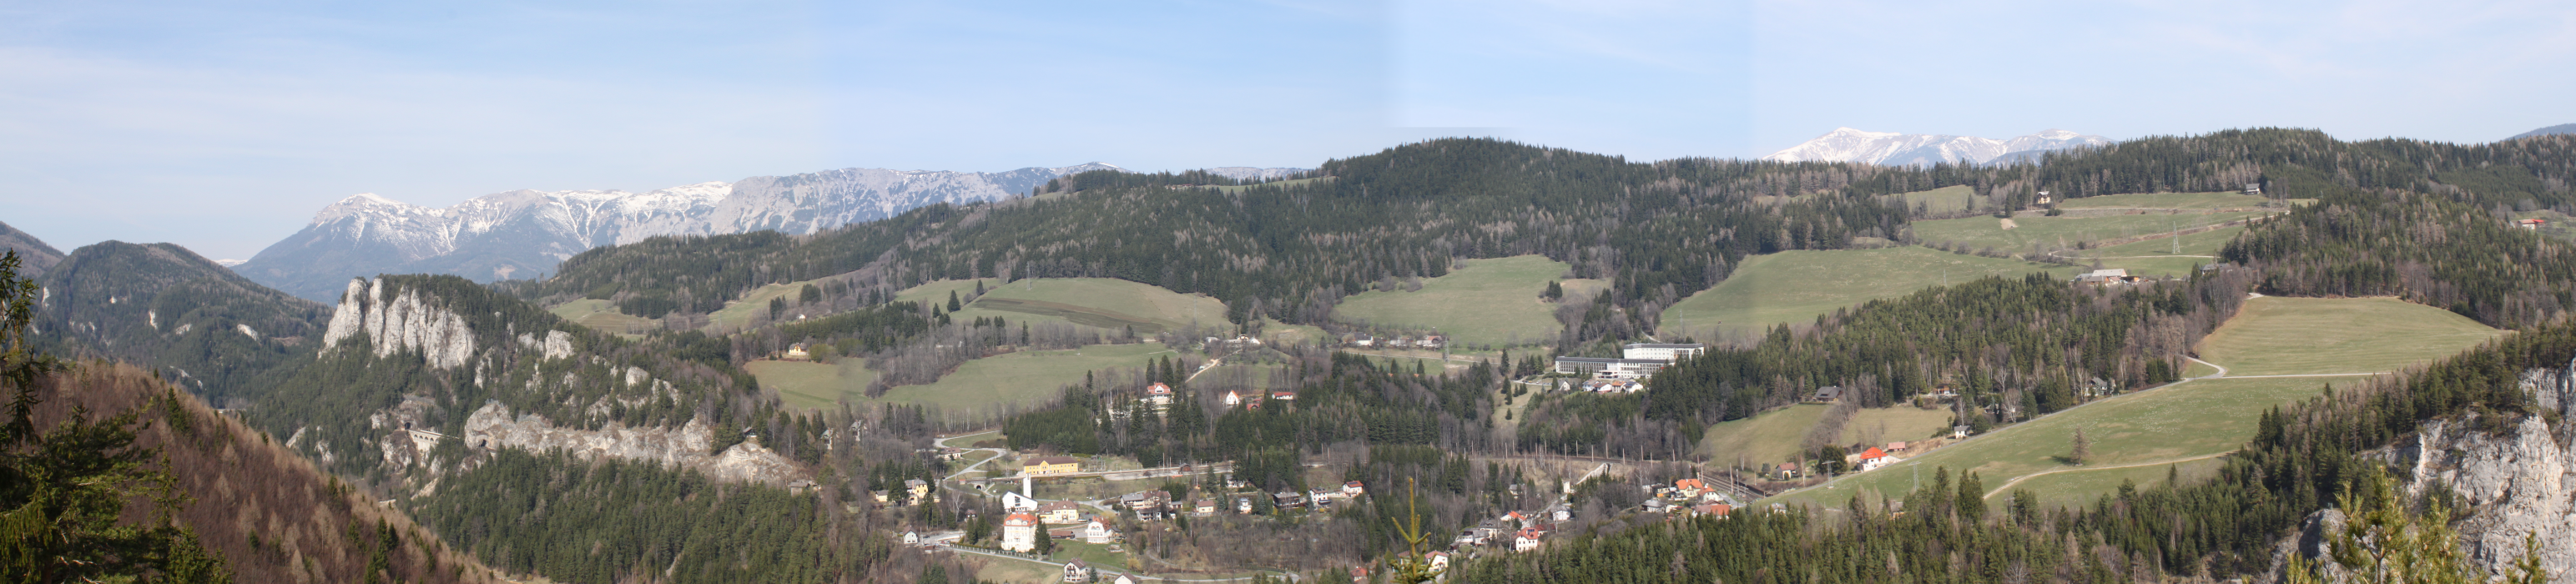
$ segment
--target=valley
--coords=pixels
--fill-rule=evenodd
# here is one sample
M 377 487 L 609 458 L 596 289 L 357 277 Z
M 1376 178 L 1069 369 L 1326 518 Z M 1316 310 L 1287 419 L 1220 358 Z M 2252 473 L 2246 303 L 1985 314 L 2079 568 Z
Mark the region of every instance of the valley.
M 1863 136 L 1803 155 L 1971 160 L 1934 167 L 1792 160 L 1630 159 L 1495 140 L 1434 139 L 1260 176 L 1081 169 L 860 218 L 849 199 L 865 171 L 745 179 L 726 192 L 837 194 L 693 231 L 511 245 L 514 251 L 570 250 L 523 267 L 544 277 L 490 282 L 437 272 L 331 280 L 279 266 L 358 266 L 354 255 L 255 262 L 236 272 L 172 244 L 99 243 L 65 254 L 5 300 L 28 309 L 31 347 L 86 362 L 87 382 L 179 394 L 220 407 L 199 418 L 308 466 L 317 489 L 380 511 L 390 570 L 345 553 L 290 580 L 474 581 L 461 566 L 518 582 L 790 582 L 1059 581 L 1072 569 L 1173 581 L 1340 580 L 1416 552 L 1392 528 L 1416 520 L 1457 581 L 1765 581 L 1851 581 L 1789 564 L 1788 544 L 1923 572 L 1947 560 L 1880 548 L 1863 533 L 1956 533 L 1961 557 L 1996 558 L 2003 541 L 2036 549 L 2034 573 L 2079 573 L 2087 555 L 2134 558 L 2134 574 L 2262 574 L 2273 545 L 2343 492 L 2332 481 L 2246 480 L 2363 468 L 2424 423 L 2526 427 L 2559 402 L 2537 401 L 2576 357 L 2576 248 L 2512 221 L 2560 192 L 2492 191 L 2500 165 L 2564 176 L 2563 138 L 2481 146 L 2351 143 L 2312 131 L 2262 129 L 2097 145 L 2070 131 L 2023 137 L 2057 155 L 2015 163 L 2006 142 L 1953 136 Z M 218 550 L 259 576 L 295 571 L 268 543 Z M 1657 550 L 1652 574 L 1587 559 Z M 627 194 L 513 194 L 532 208 Z M 335 213 L 390 213 L 390 202 L 359 200 Z M 1674 536 L 1738 547 L 1673 551 Z M 318 218 L 301 240 L 325 241 L 335 217 Z M 242 528 L 192 518 L 209 540 Z M 2269 183 L 2301 199 L 2236 194 Z M 475 210 L 403 210 L 418 221 Z

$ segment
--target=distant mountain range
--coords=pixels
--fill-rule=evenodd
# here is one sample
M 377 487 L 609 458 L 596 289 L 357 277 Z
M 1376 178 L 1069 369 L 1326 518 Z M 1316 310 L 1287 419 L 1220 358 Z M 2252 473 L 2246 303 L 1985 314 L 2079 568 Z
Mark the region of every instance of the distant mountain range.
M 1798 145 L 1761 158 L 1765 160 L 1789 162 L 1814 161 L 1850 162 L 1892 166 L 1926 166 L 1939 163 L 2001 164 L 2037 161 L 2041 153 L 2071 148 L 2110 145 L 2114 142 L 2107 138 L 2054 129 L 2003 140 L 1964 136 L 1871 132 L 1845 127 Z
M 2507 139 L 2509 140 L 2526 138 L 2538 136 L 2562 134 L 2576 134 L 2576 123 L 2545 127 L 2513 136 Z
M 63 260 L 64 254 L 31 235 L 0 222 L 0 250 L 15 250 L 23 257 L 21 270 L 25 275 L 34 276 L 40 275 L 47 269 Z
M 305 229 L 269 247 L 234 269 L 255 281 L 316 301 L 335 302 L 349 278 L 398 273 L 455 274 L 482 282 L 539 276 L 570 256 L 598 246 L 632 243 L 656 236 L 721 234 L 768 230 L 797 234 L 889 217 L 929 204 L 997 200 L 1024 193 L 1057 177 L 1089 171 L 1124 169 L 1097 162 L 1065 167 L 1034 167 L 996 173 L 851 168 L 793 175 L 750 177 L 732 183 L 708 182 L 636 193 L 615 190 L 549 191 L 519 190 L 482 196 L 443 209 L 407 204 L 371 194 L 355 195 L 322 208 Z M 1229 167 L 1209 171 L 1239 179 L 1270 179 L 1292 175 L 1305 169 Z

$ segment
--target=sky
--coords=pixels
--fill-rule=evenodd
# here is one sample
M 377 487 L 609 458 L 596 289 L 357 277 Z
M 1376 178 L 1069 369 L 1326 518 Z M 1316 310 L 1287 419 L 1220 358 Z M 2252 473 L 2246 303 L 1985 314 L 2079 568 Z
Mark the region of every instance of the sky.
M 1102 162 L 1145 171 L 1227 166 L 1304 167 L 1431 137 L 1486 136 L 1642 159 L 1759 157 L 1838 128 L 2007 138 L 2054 127 L 2122 139 L 2262 126 L 2317 128 L 2347 140 L 2397 136 L 2474 144 L 2576 119 L 2576 2 L 1903 2 L 1632 1 L 832 2 L 782 1 L 698 2 L 122 2 L 0 1 L 0 219 L 65 250 L 105 240 L 177 242 L 210 257 L 245 259 L 302 228 L 322 205 L 362 192 L 435 207 L 505 190 L 645 189 L 848 167 L 978 171 Z

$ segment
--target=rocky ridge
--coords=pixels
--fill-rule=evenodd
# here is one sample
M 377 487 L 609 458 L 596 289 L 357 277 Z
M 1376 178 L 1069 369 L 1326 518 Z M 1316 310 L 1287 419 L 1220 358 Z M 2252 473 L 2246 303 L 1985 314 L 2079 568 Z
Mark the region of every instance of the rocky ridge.
M 2420 495 L 2437 485 L 2459 495 L 2469 508 L 2457 522 L 2462 550 L 2488 574 L 2508 574 L 2525 551 L 2525 535 L 2536 535 L 2541 543 L 2540 559 L 2554 582 L 2576 577 L 2576 546 L 2564 545 L 2576 536 L 2576 457 L 2576 425 L 2549 422 L 2542 416 L 2523 416 L 2499 430 L 2480 429 L 2475 418 L 2430 421 L 2421 425 L 2414 439 L 2373 454 L 2395 467 L 2412 495 Z M 2576 415 L 2576 362 L 2567 367 L 2527 370 L 2520 383 L 2542 409 L 2557 414 L 2559 421 Z M 2338 528 L 2344 520 L 2340 511 L 2328 509 L 2311 516 L 2303 532 L 2281 543 L 2277 560 L 2295 552 L 2313 557 L 2321 551 L 2320 534 Z
M 998 200 L 1024 193 L 1057 177 L 1088 171 L 1121 169 L 1101 162 L 1063 167 L 1035 167 L 997 173 L 869 169 L 853 168 L 783 176 L 750 177 L 734 182 L 706 182 L 637 193 L 615 190 L 511 191 L 482 196 L 443 209 L 414 205 L 371 194 L 354 195 L 322 208 L 305 228 L 232 269 L 260 283 L 315 301 L 332 301 L 347 278 L 393 273 L 455 274 L 482 282 L 540 276 L 571 256 L 595 247 L 639 242 L 650 237 L 725 234 L 771 229 L 797 234 L 889 217 L 924 205 Z

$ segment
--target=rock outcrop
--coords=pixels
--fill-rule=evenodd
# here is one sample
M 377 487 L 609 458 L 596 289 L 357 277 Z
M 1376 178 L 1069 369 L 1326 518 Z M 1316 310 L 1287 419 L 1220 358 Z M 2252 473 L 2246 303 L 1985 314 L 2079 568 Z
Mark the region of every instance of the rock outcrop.
M 580 458 L 606 457 L 657 462 L 673 466 L 693 469 L 719 480 L 761 482 L 782 485 L 805 477 L 805 473 L 785 457 L 754 442 L 739 443 L 718 454 L 708 454 L 713 444 L 713 429 L 695 418 L 682 427 L 630 428 L 613 423 L 599 430 L 584 430 L 555 426 L 543 417 L 532 414 L 513 414 L 508 407 L 493 402 L 474 412 L 466 421 L 464 442 L 475 449 L 514 447 L 533 451 L 564 450 Z
M 374 353 L 379 357 L 387 357 L 404 350 L 418 350 L 435 368 L 450 369 L 466 365 L 476 350 L 474 334 L 460 315 L 425 301 L 417 290 L 404 291 L 394 298 L 386 299 L 384 280 L 353 279 L 348 285 L 326 329 L 321 345 L 321 352 L 333 351 L 342 340 L 364 334 L 373 341 Z
M 2554 581 L 2569 581 L 2576 569 L 2576 523 L 2576 469 L 2569 446 L 2576 443 L 2576 426 L 2553 424 L 2540 416 L 2521 416 L 2508 422 L 2471 417 L 2424 422 L 2413 439 L 2374 454 L 2397 468 L 2412 493 L 2420 495 L 2438 484 L 2459 495 L 2469 506 L 2458 522 L 2462 550 L 2489 574 L 2508 574 L 2525 552 L 2525 536 L 2536 535 L 2541 543 L 2540 559 Z M 2576 413 L 2576 389 L 2570 367 L 2526 371 L 2520 384 L 2539 406 L 2563 419 Z M 2285 554 L 2293 550 L 2312 556 L 2318 552 L 2321 535 L 2342 523 L 2342 514 L 2330 508 L 2311 517 L 2305 529 L 2279 548 Z

